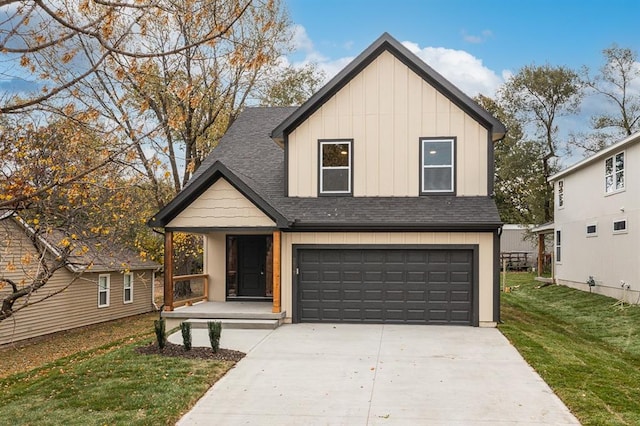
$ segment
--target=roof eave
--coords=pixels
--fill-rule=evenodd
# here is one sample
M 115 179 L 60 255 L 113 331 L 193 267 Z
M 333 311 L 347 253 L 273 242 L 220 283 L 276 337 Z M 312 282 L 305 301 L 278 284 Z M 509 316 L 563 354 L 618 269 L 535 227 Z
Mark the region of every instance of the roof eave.
M 444 232 L 488 231 L 493 232 L 502 226 L 502 222 L 497 222 L 475 223 L 350 223 L 346 222 L 342 223 L 328 223 L 296 222 L 292 224 L 290 231 L 389 231 L 397 232 L 408 231 L 414 232 L 419 231 L 427 232 L 431 231 Z

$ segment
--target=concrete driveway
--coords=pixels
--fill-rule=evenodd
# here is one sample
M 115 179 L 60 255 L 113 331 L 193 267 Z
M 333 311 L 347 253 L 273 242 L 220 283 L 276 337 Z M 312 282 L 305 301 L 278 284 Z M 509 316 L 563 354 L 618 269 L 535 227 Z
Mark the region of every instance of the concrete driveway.
M 298 324 L 282 326 L 275 330 L 241 334 L 247 330 L 223 330 L 222 347 L 231 347 L 236 342 L 250 352 L 228 374 L 214 385 L 189 413 L 180 420 L 179 425 L 476 425 L 577 425 L 578 421 L 497 329 L 442 326 L 327 324 Z

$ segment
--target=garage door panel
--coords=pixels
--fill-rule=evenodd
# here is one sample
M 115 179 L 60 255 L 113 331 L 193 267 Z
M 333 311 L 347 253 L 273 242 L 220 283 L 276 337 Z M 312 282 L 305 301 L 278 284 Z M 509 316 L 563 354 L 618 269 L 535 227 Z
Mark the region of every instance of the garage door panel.
M 390 249 L 300 249 L 298 255 L 300 274 L 298 284 L 298 321 L 309 321 L 442 324 L 471 324 L 472 312 L 473 251 L 466 250 Z

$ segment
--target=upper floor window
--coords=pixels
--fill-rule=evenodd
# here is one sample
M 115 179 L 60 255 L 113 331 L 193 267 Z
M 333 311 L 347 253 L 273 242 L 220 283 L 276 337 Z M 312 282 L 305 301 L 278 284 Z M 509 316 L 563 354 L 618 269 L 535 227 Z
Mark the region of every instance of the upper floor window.
M 109 307 L 110 295 L 109 296 L 110 289 L 110 275 L 106 274 L 101 274 L 98 278 L 98 307 Z
M 559 209 L 564 207 L 564 182 L 563 180 L 559 180 L 557 184 L 558 204 Z
M 131 273 L 125 273 L 123 276 L 124 285 L 123 292 L 123 298 L 124 303 L 132 303 L 133 301 L 133 274 Z
M 352 157 L 352 140 L 319 140 L 319 193 L 322 195 L 329 195 L 352 194 L 352 166 L 353 162 Z
M 455 138 L 422 138 L 421 141 L 421 194 L 432 194 L 436 193 L 449 194 L 454 193 L 455 183 L 454 159 L 455 159 Z
M 627 223 L 626 219 L 622 219 L 618 220 L 614 220 L 613 223 L 613 233 L 616 234 L 627 233 Z
M 625 156 L 623 151 L 605 160 L 605 192 L 610 193 L 624 189 L 625 181 L 624 177 L 625 161 Z

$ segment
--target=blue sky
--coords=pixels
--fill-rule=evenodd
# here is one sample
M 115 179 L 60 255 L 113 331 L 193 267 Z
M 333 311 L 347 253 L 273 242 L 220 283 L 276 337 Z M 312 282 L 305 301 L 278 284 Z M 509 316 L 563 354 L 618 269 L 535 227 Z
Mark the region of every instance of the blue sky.
M 383 33 L 387 32 L 404 44 L 431 66 L 471 96 L 481 93 L 492 96 L 505 79 L 524 65 L 537 64 L 564 65 L 577 70 L 585 65 L 595 71 L 603 64 L 602 50 L 613 43 L 640 51 L 640 0 L 385 0 L 285 0 L 295 29 L 296 51 L 287 57 L 292 64 L 315 62 L 331 77 Z M 560 133 L 565 138 L 570 131 L 588 130 L 590 116 L 606 107 L 600 98 L 590 97 L 583 102 L 581 115 L 559 119 Z M 575 154 L 565 157 L 565 164 L 576 160 Z M 640 80 L 636 88 L 640 93 Z

